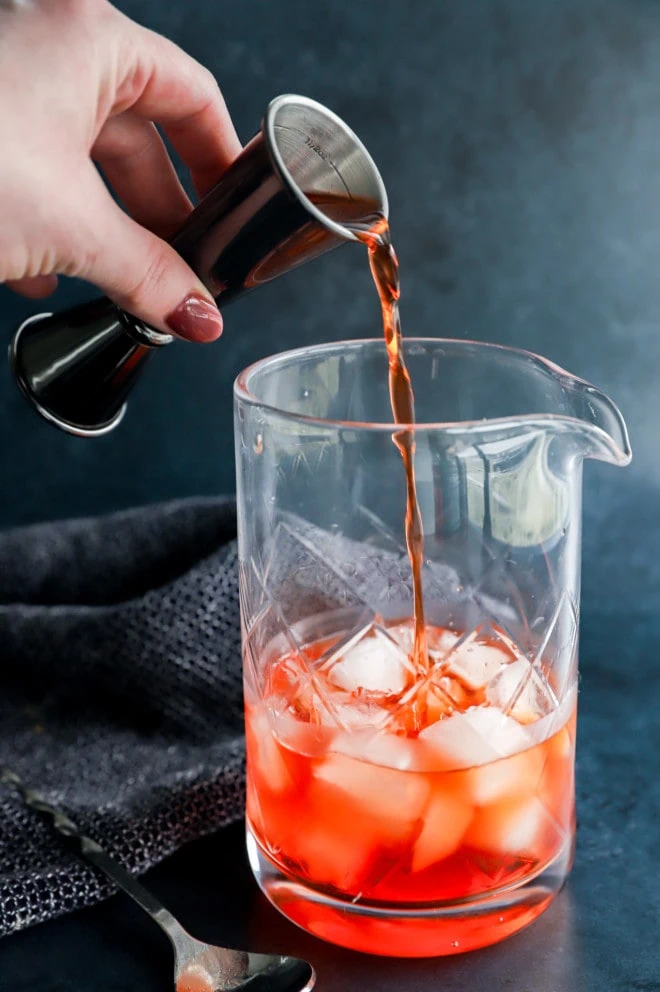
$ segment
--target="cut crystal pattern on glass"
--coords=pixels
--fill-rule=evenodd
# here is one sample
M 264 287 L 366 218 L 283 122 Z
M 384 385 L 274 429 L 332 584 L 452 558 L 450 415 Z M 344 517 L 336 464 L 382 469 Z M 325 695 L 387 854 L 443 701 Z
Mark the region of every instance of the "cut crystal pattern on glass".
M 291 625 L 318 614 L 349 607 L 364 609 L 368 603 L 356 587 L 358 583 L 351 581 L 345 573 L 346 567 L 355 559 L 349 542 L 337 535 L 316 529 L 302 521 L 293 523 L 285 519 L 279 522 L 274 531 L 262 582 L 271 601 L 276 601 L 286 622 Z
M 429 635 L 430 670 L 426 679 L 415 683 L 410 657 L 414 630 L 410 619 L 411 583 L 408 559 L 398 551 L 358 542 L 316 527 L 289 514 L 275 526 L 262 576 L 254 562 L 241 564 L 241 601 L 244 617 L 249 682 L 256 692 L 263 683 L 263 667 L 279 655 L 298 656 L 301 662 L 290 671 L 289 685 L 280 700 L 281 709 L 301 707 L 320 725 L 397 732 L 398 720 L 417 706 L 444 718 L 467 707 L 470 693 L 481 692 L 485 701 L 503 714 L 502 727 L 510 717 L 523 725 L 544 719 L 556 710 L 571 686 L 577 642 L 578 609 L 564 590 L 548 617 L 536 617 L 531 630 L 517 603 L 511 564 L 496 557 L 491 548 L 487 565 L 478 584 L 461 586 L 457 573 L 446 565 L 426 563 L 424 596 L 445 604 L 445 614 L 457 627 Z M 302 648 L 325 637 L 329 645 L 311 659 Z M 505 602 L 484 592 L 496 588 L 506 574 Z M 518 629 L 521 638 L 513 637 L 511 630 Z M 380 701 L 387 698 L 387 712 Z
M 316 600 L 321 608 L 316 612 L 350 606 L 367 606 L 376 614 L 380 613 L 386 616 L 409 615 L 412 601 L 412 584 L 409 560 L 404 551 L 378 547 L 318 528 L 292 515 L 282 513 L 280 522 L 275 526 L 264 570 L 263 583 L 272 598 L 277 599 L 286 617 L 292 622 L 314 613 L 308 602 Z M 450 567 L 436 563 L 424 565 L 424 591 L 427 598 L 448 601 L 455 597 L 460 584 L 458 574 Z
M 551 684 L 555 695 L 561 701 L 575 681 L 579 626 L 579 609 L 568 592 L 564 590 L 559 596 L 558 600 L 547 622 L 541 625 L 541 631 L 537 632 L 538 646 L 534 662 L 536 667 L 542 666 L 546 670 L 548 680 Z
M 238 568 L 239 572 L 239 599 L 243 634 L 244 639 L 258 620 L 260 614 L 267 604 L 263 584 L 259 578 L 254 560 L 239 560 Z

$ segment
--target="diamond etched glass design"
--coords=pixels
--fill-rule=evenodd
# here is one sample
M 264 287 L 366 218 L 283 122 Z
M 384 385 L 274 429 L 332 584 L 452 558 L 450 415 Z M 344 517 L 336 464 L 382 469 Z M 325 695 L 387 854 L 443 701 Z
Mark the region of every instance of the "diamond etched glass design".
M 320 669 L 331 676 L 326 683 L 345 692 L 400 694 L 403 709 L 411 702 L 404 689 L 420 690 L 411 684 L 412 625 L 396 618 L 396 606 L 405 615 L 410 613 L 411 587 L 408 563 L 398 550 L 368 545 L 322 530 L 289 516 L 282 519 L 274 528 L 263 575 L 259 575 L 254 562 L 241 564 L 241 600 L 246 636 L 250 648 L 252 676 L 279 645 L 280 653 L 298 651 L 311 641 L 331 637 L 331 645 L 301 667 L 295 679 L 306 679 L 308 669 Z M 427 567 L 425 591 L 431 601 L 442 602 L 449 624 L 429 640 L 430 671 L 424 687 L 438 708 L 459 709 L 469 692 L 483 691 L 487 702 L 524 721 L 546 716 L 559 705 L 574 681 L 578 618 L 576 606 L 564 590 L 548 618 L 536 617 L 531 624 L 511 591 L 513 584 L 509 564 L 492 559 L 478 584 L 462 586 L 456 572 L 447 566 Z M 502 573 L 508 574 L 504 588 L 510 593 L 503 603 L 483 591 L 502 583 Z M 335 705 L 327 700 L 324 707 L 332 714 Z M 507 628 L 518 627 L 519 641 Z M 396 706 L 390 706 L 390 720 L 395 718 Z
M 560 886 L 570 866 L 574 828 L 574 765 L 579 598 L 581 460 L 590 455 L 624 463 L 629 456 L 625 429 L 614 406 L 598 392 L 533 356 L 469 342 L 419 340 L 406 342 L 406 361 L 415 386 L 417 426 L 410 446 L 425 555 L 421 564 L 425 633 L 414 642 L 413 585 L 403 519 L 412 488 L 401 467 L 402 430 L 389 425 L 390 398 L 383 342 L 356 342 L 305 349 L 258 364 L 238 381 L 236 420 L 248 775 L 247 817 L 253 863 L 263 889 L 305 929 L 361 950 L 432 954 L 467 950 L 513 932 L 538 915 Z

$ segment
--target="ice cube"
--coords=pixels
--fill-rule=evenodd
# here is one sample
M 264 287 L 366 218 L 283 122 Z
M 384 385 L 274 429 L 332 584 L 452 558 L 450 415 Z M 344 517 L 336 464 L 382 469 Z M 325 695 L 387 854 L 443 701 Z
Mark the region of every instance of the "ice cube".
M 313 757 L 323 754 L 328 750 L 334 735 L 333 725 L 325 725 L 325 721 L 313 722 L 301 720 L 289 710 L 273 713 L 273 731 L 278 741 L 293 752 Z
M 375 735 L 370 731 L 338 733 L 333 741 L 332 750 L 354 758 L 381 766 L 402 771 L 410 770 L 415 764 L 415 740 L 382 731 Z
M 567 831 L 570 829 L 574 815 L 574 754 L 573 743 L 568 728 L 564 727 L 552 740 L 547 742 L 543 749 L 547 757 L 541 781 L 537 790 L 537 795 L 552 814 L 554 822 Z
M 473 706 L 463 713 L 473 726 L 496 752 L 501 757 L 509 756 L 530 747 L 530 738 L 527 730 L 514 719 L 493 706 Z
M 475 806 L 482 806 L 518 797 L 533 795 L 541 779 L 545 755 L 536 749 L 530 749 L 497 761 L 486 766 L 475 767 L 466 772 L 466 790 Z
M 440 720 L 423 730 L 419 736 L 434 752 L 444 768 L 467 768 L 485 764 L 529 747 L 529 736 L 517 721 L 492 707 L 474 706 L 463 712 L 456 712 Z
M 441 666 L 456 643 L 459 639 L 459 635 L 451 631 L 447 630 L 438 631 L 431 629 L 428 633 L 428 653 L 432 663 L 435 666 Z
M 378 702 L 383 697 L 356 696 L 331 684 L 323 671 L 317 671 L 301 683 L 292 699 L 279 706 L 279 710 L 297 716 L 303 723 L 338 729 L 342 728 L 380 726 L 387 720 L 389 714 Z
M 248 761 L 255 766 L 260 782 L 273 792 L 283 792 L 293 784 L 289 770 L 282 754 L 281 748 L 274 736 L 274 727 L 268 712 L 260 707 L 250 708 L 246 715 L 246 726 Z
M 389 716 L 388 711 L 376 705 L 371 705 L 369 700 L 357 699 L 349 697 L 345 702 L 333 702 L 332 709 L 332 716 L 335 722 L 341 727 L 352 729 L 376 730 L 386 722 Z
M 334 685 L 349 692 L 362 690 L 387 694 L 397 694 L 403 691 L 408 681 L 406 666 L 407 660 L 397 646 L 388 638 L 381 635 L 369 634 L 355 644 L 349 647 L 340 660 L 334 663 L 327 673 L 328 680 Z
M 327 806 L 321 804 L 321 792 L 316 796 L 313 792 L 308 795 L 308 804 L 305 809 L 305 827 L 297 831 L 291 840 L 289 847 L 295 854 L 295 859 L 302 863 L 308 875 L 318 884 L 330 885 L 348 894 L 355 895 L 360 891 L 369 870 L 370 861 L 373 856 L 372 837 L 355 830 L 351 831 L 345 818 L 336 816 L 332 812 L 328 818 Z
M 532 665 L 525 656 L 509 663 L 496 674 L 489 683 L 486 692 L 487 700 L 504 711 L 509 713 L 522 723 L 530 723 L 551 713 L 557 706 L 556 696 L 541 671 Z
M 559 732 L 561 728 L 565 728 L 575 710 L 577 701 L 577 686 L 572 686 L 556 709 L 527 726 L 528 732 L 534 743 L 541 743 Z
M 493 678 L 510 660 L 510 655 L 503 647 L 474 640 L 468 640 L 458 647 L 451 657 L 446 667 L 446 671 L 459 679 L 470 689 L 474 691 L 484 688 Z
M 325 680 L 322 675 L 316 673 L 311 676 L 305 675 L 295 687 L 295 691 L 285 698 L 283 707 L 280 701 L 281 697 L 274 697 L 272 707 L 277 712 L 289 711 L 303 721 L 319 724 L 328 723 L 332 726 L 332 721 L 328 719 L 328 707 L 325 702 L 327 686 Z
M 460 684 L 448 676 L 442 676 L 438 678 L 434 678 L 429 684 L 424 700 L 426 708 L 426 723 L 431 724 L 445 716 L 450 715 L 454 710 L 463 708 L 461 704 L 462 693 Z
M 467 768 L 496 760 L 498 756 L 496 751 L 490 746 L 473 726 L 466 713 L 456 712 L 431 725 L 420 732 L 419 737 L 433 752 L 434 756 L 440 761 L 439 769 Z
M 387 626 L 387 632 L 394 641 L 409 655 L 412 651 L 414 644 L 414 623 L 411 621 L 404 621 Z
M 412 863 L 412 871 L 421 871 L 433 864 L 442 860 L 450 855 L 458 848 L 474 814 L 473 808 L 458 795 L 438 790 L 434 791 L 428 806 L 424 813 L 422 830 L 414 845 Z
M 419 817 L 428 798 L 430 787 L 425 777 L 375 765 L 364 761 L 333 753 L 314 769 L 314 777 L 319 784 L 331 787 L 329 796 L 338 791 L 343 802 L 349 802 L 355 814 L 354 828 L 357 833 L 361 828 L 360 816 L 367 816 L 378 821 L 380 828 L 386 837 L 403 835 L 408 828 L 412 828 Z
M 536 842 L 546 826 L 550 826 L 550 820 L 541 801 L 535 795 L 512 801 L 508 800 L 487 806 L 478 811 L 465 836 L 465 843 L 483 850 L 514 855 L 533 855 Z
M 440 655 L 447 654 L 454 646 L 459 639 L 459 635 L 448 629 L 442 629 L 441 631 L 433 630 L 429 632 L 429 648 L 432 653 Z
M 430 787 L 425 776 L 409 772 L 397 771 L 354 759 L 344 755 L 332 753 L 315 768 L 305 794 L 305 824 L 297 827 L 292 847 L 315 882 L 333 885 L 343 891 L 356 894 L 366 885 L 370 884 L 370 874 L 379 858 L 391 851 L 394 857 L 401 857 L 414 835 L 429 797 Z
M 320 685 L 326 684 L 324 690 L 318 693 L 312 708 L 312 722 L 337 730 L 369 729 L 376 730 L 384 725 L 390 715 L 388 709 L 379 704 L 387 698 L 380 695 L 354 694 L 336 688 L 320 676 L 316 677 Z

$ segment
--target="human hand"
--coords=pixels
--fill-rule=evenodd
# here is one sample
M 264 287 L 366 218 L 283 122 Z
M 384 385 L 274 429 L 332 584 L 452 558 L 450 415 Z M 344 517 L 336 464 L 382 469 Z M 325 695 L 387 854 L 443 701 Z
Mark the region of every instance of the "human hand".
M 204 195 L 241 150 L 240 145 L 217 84 L 210 73 L 171 42 L 133 22 L 104 0 L 0 0 L 0 281 L 28 297 L 44 297 L 56 289 L 58 273 L 92 281 L 115 302 L 156 329 L 198 341 L 211 341 L 221 334 L 222 320 L 210 293 L 167 242 L 192 209 L 154 122 L 159 123 L 190 172 L 198 194 Z M 94 164 L 98 165 L 128 213 L 115 204 Z

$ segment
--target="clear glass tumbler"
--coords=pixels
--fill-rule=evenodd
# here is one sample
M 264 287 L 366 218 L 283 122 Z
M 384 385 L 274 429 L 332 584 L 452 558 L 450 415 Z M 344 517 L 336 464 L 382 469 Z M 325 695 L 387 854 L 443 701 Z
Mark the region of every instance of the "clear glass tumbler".
M 624 466 L 631 459 L 626 429 L 617 407 L 597 389 L 532 354 L 496 346 L 447 340 L 408 339 L 405 352 L 416 396 L 415 469 L 425 540 L 423 591 L 428 640 L 428 670 L 412 666 L 413 589 L 403 530 L 407 487 L 390 413 L 385 349 L 381 339 L 310 347 L 259 362 L 238 376 L 235 392 L 240 588 L 243 631 L 248 772 L 247 823 L 249 856 L 256 878 L 269 899 L 288 917 L 320 938 L 363 951 L 400 956 L 448 955 L 496 942 L 536 919 L 558 892 L 571 866 L 574 843 L 574 764 L 579 596 L 582 461 L 589 456 Z

